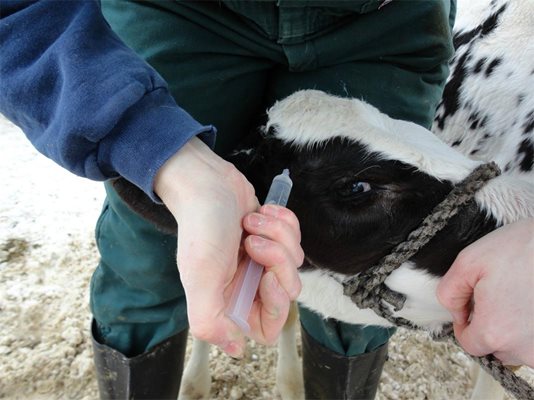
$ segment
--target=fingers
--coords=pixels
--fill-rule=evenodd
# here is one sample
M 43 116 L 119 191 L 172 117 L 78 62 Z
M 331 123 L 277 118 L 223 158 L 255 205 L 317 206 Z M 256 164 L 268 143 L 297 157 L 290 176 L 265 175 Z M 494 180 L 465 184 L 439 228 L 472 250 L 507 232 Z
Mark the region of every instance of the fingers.
M 304 255 L 300 243 L 300 233 L 297 219 L 292 212 L 282 207 L 270 206 L 263 206 L 259 213 L 249 214 L 244 220 L 244 227 L 250 234 L 245 241 L 245 248 L 248 254 L 257 262 L 265 266 L 266 270 L 274 272 L 280 284 L 286 291 L 291 299 L 296 299 L 301 289 L 301 283 L 296 269 L 302 264 Z
M 470 316 L 469 321 L 465 324 L 454 324 L 455 335 L 459 343 L 465 351 L 475 356 L 482 356 L 504 350 L 511 350 L 510 342 L 514 342 L 521 347 L 521 335 L 517 335 L 517 318 L 521 319 L 520 314 L 520 309 L 515 307 L 516 314 L 510 312 L 511 310 L 502 314 L 498 307 L 507 307 L 501 302 L 495 302 L 491 299 L 487 300 L 487 294 L 490 293 L 492 298 L 496 297 L 495 287 L 491 279 L 481 279 L 477 284 L 474 293 L 473 310 Z
M 300 243 L 301 239 L 300 226 L 297 218 L 293 212 L 284 207 L 273 205 L 263 205 L 257 213 L 252 213 L 246 216 L 242 224 L 249 234 L 258 235 L 270 238 L 284 244 L 290 250 L 295 262 L 301 264 L 304 255 Z
M 245 347 L 245 339 L 243 334 L 240 330 L 225 314 L 225 304 L 224 291 L 226 276 L 222 267 L 213 269 L 213 262 L 191 258 L 191 261 L 197 273 L 188 273 L 183 282 L 187 300 L 188 317 L 190 326 L 190 331 L 193 336 L 199 339 L 216 345 L 233 357 L 241 356 Z
M 436 294 L 439 301 L 452 315 L 454 323 L 461 326 L 466 325 L 471 311 L 471 303 L 473 296 L 474 288 L 480 278 L 480 272 L 475 263 L 472 262 L 461 252 L 449 270 L 441 280 L 438 285 Z
M 454 324 L 454 329 L 455 335 L 462 348 L 470 354 L 476 356 L 483 356 L 494 352 L 497 347 L 494 338 L 488 333 L 481 335 L 481 328 L 478 322 L 478 318 L 474 317 L 468 324 Z
M 267 272 L 261 279 L 259 289 L 259 298 L 254 302 L 249 322 L 251 329 L 251 337 L 259 343 L 271 345 L 275 342 L 281 331 L 285 323 L 289 313 L 290 301 L 289 297 L 285 289 L 281 286 L 273 272 Z
M 488 317 L 486 308 L 476 302 L 477 294 L 487 291 L 486 284 L 483 279 L 483 265 L 480 261 L 480 255 L 468 247 L 459 254 L 449 270 L 441 280 L 437 288 L 437 297 L 440 302 L 452 314 L 455 335 L 462 348 L 474 356 L 482 356 L 492 353 L 497 348 L 491 327 L 487 327 Z

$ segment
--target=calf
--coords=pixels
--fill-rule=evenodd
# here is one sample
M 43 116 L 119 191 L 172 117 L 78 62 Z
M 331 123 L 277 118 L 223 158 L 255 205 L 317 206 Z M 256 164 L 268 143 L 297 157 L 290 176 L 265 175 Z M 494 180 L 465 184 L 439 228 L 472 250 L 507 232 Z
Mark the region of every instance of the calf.
M 311 90 L 298 92 L 275 104 L 268 113 L 267 134 L 242 169 L 258 189 L 258 196 L 264 195 L 270 178 L 286 167 L 290 169 L 294 185 L 288 205 L 298 216 L 302 232 L 302 245 L 307 258 L 299 273 L 304 286 L 298 302 L 326 317 L 352 323 L 391 326 L 389 322 L 379 317 L 372 310 L 359 310 L 349 297 L 343 295 L 342 279 L 368 270 L 408 236 L 450 191 L 454 185 L 466 178 L 481 162 L 468 158 L 443 142 L 429 131 L 415 124 L 390 118 L 370 105 L 358 100 L 342 98 Z M 404 308 L 394 314 L 430 331 L 437 332 L 451 320 L 449 314 L 437 301 L 435 291 L 439 278 L 444 275 L 461 249 L 503 224 L 534 216 L 534 182 L 516 174 L 504 174 L 486 184 L 466 206 L 417 254 L 390 275 L 386 282 L 390 288 L 407 296 Z
M 324 316 L 351 323 L 387 326 L 392 324 L 368 309 L 359 309 L 343 292 L 342 280 L 370 268 L 402 241 L 448 193 L 454 186 L 465 178 L 482 162 L 468 158 L 443 142 L 429 131 L 415 124 L 390 118 L 370 105 L 359 100 L 336 97 L 319 91 L 309 90 L 298 92 L 275 104 L 269 111 L 264 137 L 253 150 L 235 153 L 233 159 L 255 186 L 259 198 L 264 197 L 271 179 L 284 168 L 289 168 L 294 185 L 288 205 L 297 215 L 301 224 L 302 244 L 307 258 L 300 272 L 303 288 L 298 302 Z M 394 314 L 430 331 L 439 332 L 445 323 L 451 322 L 451 316 L 438 302 L 435 295 L 436 286 L 462 248 L 503 224 L 534 216 L 534 181 L 526 178 L 526 171 L 517 174 L 509 172 L 490 181 L 476 195 L 421 251 L 391 274 L 385 283 L 392 289 L 407 296 L 404 308 Z M 182 395 L 186 398 L 198 389 L 198 369 L 207 374 L 207 360 L 198 362 L 195 355 L 184 375 Z M 283 373 L 286 378 L 282 385 L 289 385 L 296 377 Z M 295 394 L 282 391 L 283 395 L 294 398 Z M 285 336 L 281 343 L 292 342 Z M 287 371 L 287 365 L 281 365 L 282 370 Z M 294 362 L 290 370 L 297 368 Z
M 451 74 L 432 129 L 436 135 L 414 124 L 389 118 L 370 105 L 355 99 L 343 99 L 315 91 L 299 92 L 276 104 L 270 110 L 263 138 L 254 149 L 236 153 L 232 159 L 256 187 L 258 198 L 264 197 L 271 179 L 285 168 L 290 168 L 294 186 L 288 207 L 297 214 L 301 225 L 306 261 L 300 272 L 303 288 L 299 302 L 324 316 L 351 323 L 392 326 L 369 309 L 359 309 L 343 292 L 341 281 L 346 277 L 367 270 L 405 238 L 449 191 L 483 161 L 496 161 L 505 173 L 484 186 L 459 214 L 416 255 L 391 274 L 385 283 L 392 289 L 405 295 L 407 299 L 404 308 L 394 314 L 430 331 L 439 332 L 451 319 L 449 313 L 436 301 L 435 291 L 437 284 L 461 249 L 499 226 L 534 215 L 534 178 L 532 169 L 534 150 L 534 98 L 530 90 L 534 85 L 534 4 L 528 0 L 498 1 L 459 2 L 455 37 L 456 55 L 451 65 Z M 209 393 L 206 346 L 197 343 L 192 360 L 184 373 L 182 396 L 189 397 L 195 394 L 206 397 Z M 282 397 L 293 398 L 302 396 L 302 391 L 290 385 L 299 374 L 290 375 L 286 371 L 298 371 L 296 351 L 279 363 Z M 155 210 L 148 204 L 143 210 L 144 215 L 170 230 L 176 229 L 171 216 L 162 208 Z M 289 324 L 280 342 L 287 349 L 279 353 L 285 356 L 294 345 L 294 325 Z M 132 199 L 130 188 L 118 186 L 122 194 Z M 198 369 L 204 373 L 203 385 L 196 384 Z M 482 398 L 486 395 L 478 392 L 474 396 Z

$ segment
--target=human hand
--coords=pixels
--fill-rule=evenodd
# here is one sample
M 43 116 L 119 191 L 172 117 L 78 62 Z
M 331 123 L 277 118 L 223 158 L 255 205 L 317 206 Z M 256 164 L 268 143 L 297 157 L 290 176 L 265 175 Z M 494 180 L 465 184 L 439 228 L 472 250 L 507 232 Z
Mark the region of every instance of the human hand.
M 245 347 L 245 338 L 240 328 L 225 315 L 235 280 L 238 264 L 242 267 L 246 261 L 244 249 L 251 258 L 266 267 L 266 272 L 261 279 L 257 297 L 254 302 L 248 322 L 251 327 L 250 337 L 262 343 L 273 343 L 279 335 L 287 317 L 290 301 L 296 299 L 300 291 L 300 282 L 296 269 L 303 263 L 303 252 L 300 246 L 300 229 L 295 215 L 286 208 L 274 206 L 264 206 L 257 212 L 259 205 L 252 186 L 234 166 L 219 157 L 197 138 L 193 138 L 157 172 L 154 189 L 178 222 L 178 245 L 177 264 L 186 295 L 190 332 L 197 338 L 219 346 L 224 351 L 233 356 L 241 356 Z M 243 228 L 250 234 L 245 240 Z
M 534 368 L 534 217 L 501 227 L 468 246 L 460 253 L 447 273 L 440 282 L 437 289 L 437 296 L 442 305 L 450 311 L 453 317 L 455 336 L 462 347 L 469 353 L 476 356 L 482 356 L 492 353 L 506 365 L 527 365 Z

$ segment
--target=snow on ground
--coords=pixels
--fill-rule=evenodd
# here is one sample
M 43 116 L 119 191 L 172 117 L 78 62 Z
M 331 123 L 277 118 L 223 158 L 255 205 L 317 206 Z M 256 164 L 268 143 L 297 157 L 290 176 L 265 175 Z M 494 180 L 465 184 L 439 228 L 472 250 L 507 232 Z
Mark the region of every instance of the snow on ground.
M 20 131 L 0 115 L 0 165 L 2 188 L 0 192 L 0 399 L 94 399 L 98 398 L 89 335 L 90 315 L 88 305 L 88 290 L 89 280 L 98 258 L 92 232 L 104 197 L 103 185 L 71 175 L 35 151 Z M 470 393 L 469 360 L 455 345 L 433 342 L 424 334 L 399 330 L 390 343 L 390 360 L 386 364 L 378 394 L 378 399 L 467 399 Z M 234 360 L 212 347 L 211 365 L 213 376 L 212 398 L 217 399 L 278 399 L 274 385 L 276 349 L 251 343 L 244 360 Z

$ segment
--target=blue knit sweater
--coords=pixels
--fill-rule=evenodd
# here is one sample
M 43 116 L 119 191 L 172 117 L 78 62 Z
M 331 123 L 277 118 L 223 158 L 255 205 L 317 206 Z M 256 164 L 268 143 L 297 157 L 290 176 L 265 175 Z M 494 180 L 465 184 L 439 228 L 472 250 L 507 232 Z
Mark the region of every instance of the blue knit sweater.
M 153 180 L 158 169 L 193 136 L 198 135 L 212 147 L 215 139 L 215 129 L 211 126 L 202 126 L 175 103 L 160 75 L 123 43 L 111 30 L 102 15 L 98 1 L 23 1 L 1 0 L 0 5 L 0 112 L 20 127 L 35 147 L 42 153 L 75 174 L 95 180 L 102 180 L 122 176 L 138 186 L 156 201 L 157 197 L 153 192 Z

